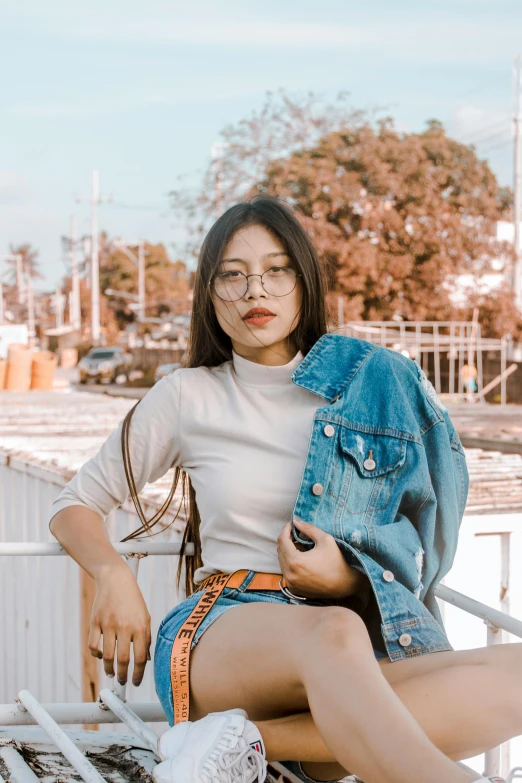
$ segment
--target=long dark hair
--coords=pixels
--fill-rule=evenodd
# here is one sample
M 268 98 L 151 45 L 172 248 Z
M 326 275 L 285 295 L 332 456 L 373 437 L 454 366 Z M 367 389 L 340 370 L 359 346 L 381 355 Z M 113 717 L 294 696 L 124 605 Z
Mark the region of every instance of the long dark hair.
M 204 239 L 199 255 L 194 287 L 190 333 L 183 363 L 184 367 L 194 368 L 202 366 L 213 367 L 232 359 L 232 341 L 219 325 L 211 296 L 211 284 L 226 247 L 237 231 L 248 226 L 261 225 L 281 242 L 300 276 L 302 295 L 299 320 L 291 335 L 295 345 L 305 355 L 320 337 L 327 332 L 326 276 L 309 237 L 290 207 L 281 199 L 269 195 L 259 194 L 228 209 L 213 225 Z M 151 530 L 168 509 L 180 479 L 182 483 L 182 504 L 186 509 L 188 496 L 187 522 L 182 539 L 177 577 L 177 584 L 179 589 L 183 564 L 185 564 L 185 584 L 187 597 L 195 590 L 194 573 L 202 565 L 199 514 L 194 490 L 189 477 L 179 466 L 175 468 L 173 483 L 169 495 L 162 506 L 150 520 L 146 519 L 139 500 L 130 462 L 129 439 L 130 422 L 137 403 L 124 418 L 122 433 L 122 446 L 124 466 L 131 495 L 142 526 L 122 540 L 127 541 Z M 194 554 L 189 556 L 186 552 L 188 542 L 194 545 Z

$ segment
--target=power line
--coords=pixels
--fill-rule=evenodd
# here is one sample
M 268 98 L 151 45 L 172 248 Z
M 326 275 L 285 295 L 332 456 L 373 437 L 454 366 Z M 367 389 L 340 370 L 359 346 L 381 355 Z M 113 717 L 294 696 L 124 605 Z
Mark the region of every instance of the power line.
M 496 139 L 500 139 L 506 136 L 508 133 L 510 137 L 508 141 L 510 142 L 511 138 L 510 131 L 507 129 L 499 133 L 493 134 L 487 137 L 482 138 L 482 139 L 471 142 L 468 143 L 475 146 L 480 146 L 487 143 L 491 141 L 495 141 Z
M 476 86 L 454 97 L 455 100 L 462 100 L 470 95 L 482 92 L 495 84 L 500 84 L 500 80 L 499 77 L 495 77 L 495 79 L 487 80 L 486 82 Z
M 485 132 L 489 132 L 489 131 L 499 127 L 499 126 L 504 124 L 506 120 L 499 120 L 494 123 L 490 125 L 479 128 L 476 128 L 467 132 L 468 133 L 461 134 L 460 139 L 463 140 L 467 138 L 472 137 L 476 135 L 480 135 Z
M 512 139 L 508 139 L 498 144 L 492 146 L 481 152 L 482 155 L 487 154 L 488 154 L 493 151 L 499 149 L 512 145 Z
M 459 137 L 457 137 L 457 140 L 467 143 L 474 143 L 468 139 L 475 136 L 481 137 L 481 135 L 497 128 L 500 126 L 505 125 L 509 120 L 508 115 L 506 118 L 498 121 L 488 126 L 476 129 L 463 134 Z
M 516 305 L 522 311 L 522 261 L 520 245 L 520 221 L 521 215 L 522 157 L 522 103 L 521 99 L 522 85 L 522 55 L 515 57 L 513 73 L 513 95 L 514 101 L 513 110 L 515 131 L 514 156 L 514 182 L 513 186 L 514 196 L 513 214 L 514 226 L 514 260 L 512 272 L 512 284 L 515 296 Z
M 165 208 L 165 205 L 161 206 L 145 205 L 138 205 L 119 203 L 120 202 L 111 204 L 112 208 L 117 208 L 134 210 L 139 211 L 150 211 L 159 212 Z
M 99 269 L 98 224 L 98 220 L 97 209 L 99 204 L 110 199 L 99 194 L 99 174 L 98 170 L 92 170 L 92 185 L 91 196 L 85 199 L 77 198 L 76 201 L 89 201 L 91 208 L 91 314 L 91 338 L 96 345 L 100 338 Z

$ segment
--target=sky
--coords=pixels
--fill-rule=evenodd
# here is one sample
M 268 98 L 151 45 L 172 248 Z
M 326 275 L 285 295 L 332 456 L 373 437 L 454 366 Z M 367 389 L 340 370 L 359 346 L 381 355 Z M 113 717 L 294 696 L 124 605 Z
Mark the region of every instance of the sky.
M 404 0 L 330 1 L 304 0 L 266 0 L 262 3 L 245 0 L 147 0 L 91 0 L 82 3 L 71 0 L 3 0 L 0 11 L 0 275 L 7 269 L 1 255 L 9 252 L 9 243 L 29 242 L 39 250 L 43 280 L 36 288 L 53 289 L 68 268 L 62 254 L 60 237 L 69 233 L 71 214 L 76 214 L 81 235 L 89 233 L 89 204 L 75 200 L 89 195 L 92 168 L 99 169 L 101 192 L 113 199 L 99 208 L 100 228 L 131 242 L 142 236 L 152 242 L 164 242 L 174 259 L 173 243 L 181 241 L 184 229 L 170 211 L 168 193 L 183 181 L 197 185 L 221 129 L 251 115 L 263 105 L 268 91 L 286 90 L 298 96 L 311 91 L 332 100 L 340 90 L 348 91 L 353 108 L 379 110 L 394 117 L 397 129 L 421 133 L 428 119 L 440 119 L 450 135 L 466 143 L 476 142 L 479 157 L 487 159 L 502 185 L 512 185 L 513 60 L 522 50 L 522 2 L 518 0 Z

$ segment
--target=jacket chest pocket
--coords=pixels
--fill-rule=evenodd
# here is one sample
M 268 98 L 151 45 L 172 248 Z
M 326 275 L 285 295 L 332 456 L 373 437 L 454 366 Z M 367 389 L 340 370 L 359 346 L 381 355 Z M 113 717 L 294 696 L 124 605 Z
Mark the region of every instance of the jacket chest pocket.
M 361 432 L 341 425 L 340 446 L 345 463 L 344 500 L 345 510 L 351 514 L 364 514 L 368 511 L 383 510 L 388 507 L 393 490 L 406 457 L 407 444 L 405 440 L 393 436 Z

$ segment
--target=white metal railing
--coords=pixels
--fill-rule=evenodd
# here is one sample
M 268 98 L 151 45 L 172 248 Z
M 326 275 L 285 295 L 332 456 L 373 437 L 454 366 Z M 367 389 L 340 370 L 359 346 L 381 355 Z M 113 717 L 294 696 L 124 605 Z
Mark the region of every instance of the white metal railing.
M 413 322 L 401 321 L 397 322 L 387 321 L 344 321 L 342 313 L 342 298 L 339 296 L 339 305 L 338 320 L 341 326 L 336 327 L 334 331 L 354 336 L 400 352 L 404 352 L 416 361 L 428 375 L 429 355 L 434 354 L 434 386 L 437 393 L 442 393 L 441 359 L 446 353 L 448 358 L 448 375 L 447 392 L 451 397 L 473 401 L 477 397 L 484 401 L 484 395 L 494 387 L 500 385 L 501 404 L 506 405 L 507 377 L 518 368 L 516 364 L 506 367 L 512 343 L 508 335 L 501 338 L 482 338 L 480 324 L 477 320 L 467 321 L 417 321 Z M 483 381 L 483 351 L 500 351 L 500 375 L 485 387 Z M 477 393 L 467 389 L 463 372 L 464 365 L 475 366 L 476 354 Z
M 136 540 L 126 542 L 113 542 L 113 546 L 118 553 L 127 557 L 135 557 L 153 555 L 180 555 L 180 543 L 158 542 L 147 542 Z M 21 542 L 0 543 L 0 555 L 21 556 L 69 556 L 59 543 Z M 187 546 L 187 554 L 193 554 L 192 544 Z
M 156 754 L 156 736 L 145 723 L 165 722 L 165 716 L 159 702 L 134 702 L 132 710 L 125 703 L 125 687 L 116 683 L 113 691 L 101 689 L 97 702 L 39 704 L 27 690 L 21 691 L 15 703 L 0 705 L 0 727 L 33 724 L 39 724 L 71 763 L 86 783 L 100 783 L 104 780 L 88 761 L 86 765 L 81 759 L 85 757 L 60 728 L 58 724 L 98 724 L 123 722 Z M 501 629 L 522 639 L 522 621 L 439 583 L 435 591 L 437 598 L 483 620 L 487 627 L 487 646 L 501 642 Z M 134 574 L 138 578 L 140 560 L 144 557 L 180 555 L 180 543 L 135 541 L 113 543 L 114 549 L 126 559 Z M 67 552 L 57 543 L 22 542 L 0 543 L 0 556 L 66 556 Z M 502 533 L 502 585 L 503 605 L 505 605 L 509 575 L 509 533 Z M 499 775 L 500 748 L 495 748 L 485 753 L 485 775 Z M 505 780 L 511 781 L 522 776 L 522 767 L 514 767 Z M 2 756 L 5 764 L 19 764 L 21 757 L 17 754 L 10 762 Z M 35 776 L 25 775 L 25 783 L 34 783 Z M 193 554 L 193 548 L 190 544 L 187 548 L 187 554 Z

